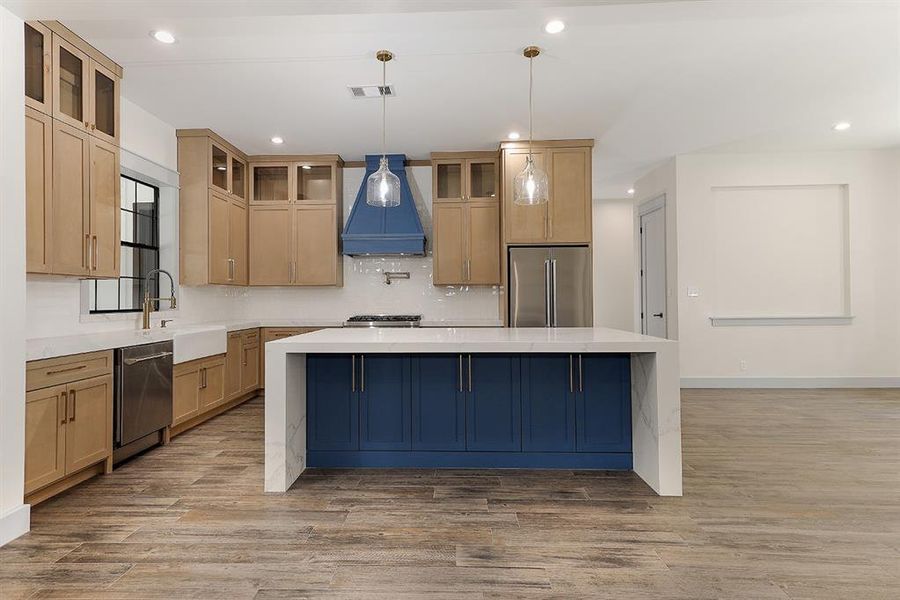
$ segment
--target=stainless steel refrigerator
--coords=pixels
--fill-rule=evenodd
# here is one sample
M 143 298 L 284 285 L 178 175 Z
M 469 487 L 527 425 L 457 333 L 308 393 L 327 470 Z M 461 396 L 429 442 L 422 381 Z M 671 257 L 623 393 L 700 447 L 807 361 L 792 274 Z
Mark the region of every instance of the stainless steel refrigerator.
M 552 247 L 513 247 L 509 249 L 509 323 L 511 327 L 591 327 L 593 323 L 592 316 L 592 278 L 590 248 L 581 246 L 556 246 Z

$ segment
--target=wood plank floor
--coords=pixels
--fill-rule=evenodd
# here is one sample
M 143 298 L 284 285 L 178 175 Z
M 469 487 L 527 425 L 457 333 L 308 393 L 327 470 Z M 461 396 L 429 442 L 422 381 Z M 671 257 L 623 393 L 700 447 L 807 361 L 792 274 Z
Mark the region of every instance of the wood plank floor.
M 868 599 L 900 597 L 900 391 L 754 391 L 710 390 L 683 393 L 685 498 L 658 498 L 631 473 L 440 470 L 311 471 L 286 495 L 262 494 L 262 400 L 254 400 L 99 478 L 35 508 L 31 533 L 0 549 L 0 598 L 196 598 L 273 599 L 300 598 L 410 600 L 525 598 L 587 599 L 676 598 Z

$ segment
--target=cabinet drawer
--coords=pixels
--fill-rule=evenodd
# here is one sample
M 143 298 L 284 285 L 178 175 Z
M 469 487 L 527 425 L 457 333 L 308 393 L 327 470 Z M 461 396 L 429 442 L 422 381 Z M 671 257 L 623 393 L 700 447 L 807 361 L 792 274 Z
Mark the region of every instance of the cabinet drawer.
M 251 329 L 249 330 L 245 330 L 241 332 L 242 338 L 242 342 L 243 346 L 248 347 L 254 345 L 258 345 L 260 337 L 258 329 Z
M 26 367 L 26 392 L 64 383 L 105 375 L 111 375 L 113 371 L 113 354 L 110 350 L 29 362 Z

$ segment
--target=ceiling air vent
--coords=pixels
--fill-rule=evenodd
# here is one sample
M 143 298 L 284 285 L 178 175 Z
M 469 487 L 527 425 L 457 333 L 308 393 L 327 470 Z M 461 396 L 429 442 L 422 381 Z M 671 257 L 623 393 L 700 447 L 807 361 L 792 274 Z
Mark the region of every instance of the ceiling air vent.
M 378 98 L 383 96 L 392 97 L 396 95 L 395 88 L 391 85 L 384 86 L 378 85 L 365 85 L 361 86 L 347 86 L 354 98 Z

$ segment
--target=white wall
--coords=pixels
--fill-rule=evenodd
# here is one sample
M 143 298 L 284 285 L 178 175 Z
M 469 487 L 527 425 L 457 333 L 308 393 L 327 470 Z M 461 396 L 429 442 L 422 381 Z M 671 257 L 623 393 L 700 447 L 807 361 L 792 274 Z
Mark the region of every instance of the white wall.
M 634 239 L 633 224 L 635 207 L 633 199 L 606 199 L 593 201 L 593 253 L 594 325 L 627 330 L 634 330 Z
M 429 246 L 429 257 L 359 258 L 344 257 L 344 284 L 342 288 L 248 288 L 234 292 L 240 297 L 239 312 L 249 318 L 300 318 L 336 320 L 341 321 L 354 314 L 369 313 L 422 314 L 427 320 L 499 320 L 499 302 L 496 288 L 470 286 L 436 287 L 431 285 L 432 263 Z M 431 239 L 432 188 L 431 167 L 412 167 L 407 169 L 407 174 L 427 239 Z M 363 168 L 344 169 L 344 220 L 348 217 L 365 172 Z M 385 286 L 382 273 L 386 271 L 409 271 L 412 279 L 395 281 Z M 220 295 L 228 291 L 219 290 Z
M 732 377 L 741 385 L 754 385 L 754 378 L 777 378 L 774 382 L 762 380 L 758 383 L 784 385 L 792 378 L 814 378 L 798 380 L 803 384 L 816 385 L 817 377 L 832 385 L 900 384 L 900 316 L 897 309 L 900 292 L 900 186 L 897 175 L 900 165 L 898 151 L 858 151 L 852 152 L 778 154 L 686 155 L 677 158 L 678 292 L 680 299 L 678 317 L 682 375 L 690 385 L 723 385 Z M 849 186 L 850 312 L 854 317 L 850 325 L 766 326 L 713 327 L 708 318 L 714 314 L 717 285 L 715 261 L 714 193 L 713 186 L 782 186 L 823 184 Z M 699 288 L 700 297 L 687 298 L 686 286 Z M 779 250 L 787 255 L 797 250 L 782 240 Z M 761 238 L 761 245 L 774 242 Z
M 172 171 L 177 171 L 177 145 L 175 135 L 175 128 L 132 102 L 123 96 L 121 104 L 121 147 L 136 155 L 140 156 Z M 127 86 L 127 73 L 122 85 Z
M 24 307 L 25 303 L 25 274 L 24 143 L 24 57 L 23 22 L 0 6 L 0 329 L 3 339 L 0 349 L 0 546 L 26 532 L 29 526 L 29 507 L 23 504 L 24 481 L 25 347 Z

